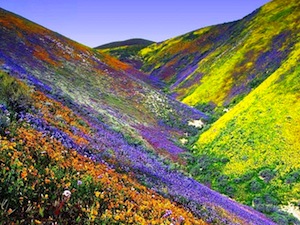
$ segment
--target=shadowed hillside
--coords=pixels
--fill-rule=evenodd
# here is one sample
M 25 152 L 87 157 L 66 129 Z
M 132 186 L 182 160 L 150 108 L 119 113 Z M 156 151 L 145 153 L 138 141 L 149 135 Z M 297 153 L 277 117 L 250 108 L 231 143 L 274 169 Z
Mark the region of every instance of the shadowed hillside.
M 145 47 L 150 46 L 148 45 L 155 43 L 152 41 L 147 40 L 143 39 L 139 39 L 138 38 L 134 39 L 131 39 L 123 41 L 114 42 L 102 45 L 99 46 L 94 49 L 104 49 L 115 48 L 129 46 L 136 46 L 141 48 L 141 49 Z

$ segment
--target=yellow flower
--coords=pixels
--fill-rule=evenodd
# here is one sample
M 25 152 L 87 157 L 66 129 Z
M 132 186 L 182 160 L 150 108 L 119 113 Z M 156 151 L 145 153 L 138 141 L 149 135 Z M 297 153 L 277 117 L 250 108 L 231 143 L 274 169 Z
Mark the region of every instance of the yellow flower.
M 65 184 L 65 188 L 69 188 L 71 186 L 71 182 L 69 182 Z
M 18 160 L 16 160 L 17 166 L 19 167 L 23 166 L 23 163 Z
M 116 221 L 120 220 L 120 216 L 119 215 L 115 215 L 114 218 Z
M 42 222 L 38 220 L 34 220 L 34 223 L 37 224 L 42 224 Z
M 97 198 L 100 196 L 101 192 L 97 191 L 94 192 L 94 193 Z

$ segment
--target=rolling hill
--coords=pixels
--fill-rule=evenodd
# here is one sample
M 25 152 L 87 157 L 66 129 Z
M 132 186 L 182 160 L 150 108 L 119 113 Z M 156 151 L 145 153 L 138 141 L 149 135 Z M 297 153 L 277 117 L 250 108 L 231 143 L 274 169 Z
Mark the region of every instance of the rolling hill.
M 95 47 L 95 49 L 108 49 L 121 47 L 132 46 L 140 47 L 140 49 L 141 49 L 150 45 L 151 44 L 155 43 L 154 42 L 149 40 L 138 38 L 134 38 L 136 39 L 130 39 L 123 41 L 119 41 L 106 44 Z
M 193 179 L 184 171 L 180 171 L 180 166 L 187 165 L 188 160 L 180 156 L 188 151 L 180 142 L 185 136 L 194 136 L 200 130 L 194 124 L 204 124 L 210 118 L 203 113 L 171 98 L 162 92 L 154 85 L 159 78 L 148 79 L 147 75 L 127 64 L 123 63 L 108 55 L 80 44 L 14 14 L 0 8 L 0 123 L 0 159 L 1 167 L 0 178 L 1 224 L 20 223 L 40 224 L 57 222 L 63 224 L 77 223 L 120 224 L 246 224 L 274 224 L 270 219 L 249 207 L 240 204 L 212 190 Z
M 110 43 L 96 47 L 95 49 L 99 50 L 103 53 L 108 53 L 112 56 L 117 58 L 121 61 L 131 65 L 135 68 L 139 69 L 142 67 L 142 63 L 140 57 L 137 55 L 140 50 L 154 43 L 155 42 L 143 39 L 130 39 L 128 40 Z

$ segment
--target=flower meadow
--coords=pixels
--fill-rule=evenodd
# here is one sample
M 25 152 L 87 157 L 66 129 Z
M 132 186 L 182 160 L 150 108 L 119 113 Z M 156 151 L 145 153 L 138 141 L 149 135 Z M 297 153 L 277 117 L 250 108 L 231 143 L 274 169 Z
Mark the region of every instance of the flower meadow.
M 128 62 L 133 58 L 140 61 L 138 67 L 150 77 L 160 79 L 163 84 L 163 90 L 175 98 L 210 115 L 210 119 L 196 137 L 188 137 L 188 143 L 189 153 L 183 152 L 188 162 L 185 162 L 190 174 L 199 182 L 244 204 L 248 205 L 265 214 L 278 224 L 299 224 L 300 200 L 299 121 L 299 70 L 300 40 L 299 33 L 300 27 L 299 0 L 273 0 L 239 20 L 231 22 L 207 27 L 184 34 L 158 43 L 154 43 L 143 48 L 136 52 L 127 51 L 121 47 L 117 48 L 106 49 L 105 52 L 117 57 L 121 60 Z M 296 210 L 285 210 L 291 206 Z M 133 67 L 137 62 L 132 62 Z
M 129 145 L 121 135 L 100 125 L 78 116 L 67 107 L 37 91 L 32 91 L 23 84 L 6 74 L 2 73 L 2 80 L 14 79 L 11 83 L 17 82 L 24 91 L 18 91 L 17 99 L 28 99 L 27 107 L 20 109 L 16 106 L 11 106 L 8 100 L 9 92 L 1 105 L 1 120 L 3 124 L 1 131 L 1 214 L 2 222 L 8 224 L 14 222 L 40 224 L 50 222 L 56 222 L 67 224 L 76 221 L 77 223 L 128 224 L 206 224 L 203 220 L 217 224 L 248 224 L 247 220 L 252 221 L 252 214 L 256 216 L 258 221 L 268 221 L 262 215 L 258 216 L 256 212 L 225 198 L 178 172 L 172 170 L 154 155 L 150 156 L 143 146 Z M 68 193 L 67 199 L 63 193 Z M 249 214 L 245 217 L 244 213 Z
M 204 125 L 210 118 L 202 112 L 176 101 L 160 91 L 139 80 L 138 77 L 147 75 L 109 56 L 75 42 L 13 14 L 0 9 L 0 80 L 0 121 L 1 125 L 0 160 L 1 166 L 0 201 L 1 223 L 8 224 L 170 224 L 242 224 L 274 224 L 269 218 L 251 208 L 240 204 L 196 181 L 186 170 L 188 150 L 179 140 L 184 137 L 196 139 L 199 132 L 197 127 L 190 125 L 193 120 L 202 120 Z
M 87 136 L 93 132 L 88 124 L 70 110 L 59 103 L 48 98 L 40 92 L 32 94 L 31 109 L 26 112 L 20 111 L 16 112 L 8 105 L 1 104 L 1 125 L 0 148 L 1 178 L 0 191 L 1 195 L 0 224 L 49 224 L 57 222 L 61 224 L 86 224 L 90 223 L 105 224 L 207 224 L 200 219 L 196 217 L 181 206 L 164 198 L 152 190 L 138 183 L 134 177 L 129 174 L 118 173 L 106 163 L 102 163 L 84 154 L 83 150 L 89 143 Z M 36 118 L 31 112 L 36 112 Z

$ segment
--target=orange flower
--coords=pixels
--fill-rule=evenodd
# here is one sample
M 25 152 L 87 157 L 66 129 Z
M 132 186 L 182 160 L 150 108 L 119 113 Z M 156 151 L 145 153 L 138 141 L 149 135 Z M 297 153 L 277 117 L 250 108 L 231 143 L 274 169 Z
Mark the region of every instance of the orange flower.
M 12 214 L 14 211 L 14 209 L 13 211 L 10 207 L 7 212 L 8 215 Z
M 38 220 L 34 220 L 34 223 L 38 225 L 41 224 L 42 224 L 42 222 Z
M 24 168 L 21 173 L 21 177 L 22 179 L 27 180 L 27 176 L 28 174 L 26 169 Z
M 47 184 L 51 183 L 51 180 L 47 178 L 45 178 L 45 183 Z

